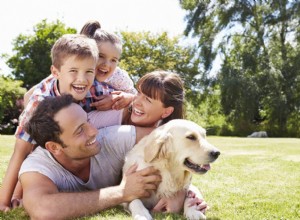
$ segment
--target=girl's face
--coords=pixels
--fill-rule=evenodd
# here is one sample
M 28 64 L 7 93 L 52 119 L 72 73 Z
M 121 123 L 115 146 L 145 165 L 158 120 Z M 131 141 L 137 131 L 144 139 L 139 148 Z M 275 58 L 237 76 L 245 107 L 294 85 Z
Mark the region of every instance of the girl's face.
M 146 127 L 155 127 L 160 120 L 164 118 L 169 116 L 173 111 L 173 107 L 169 107 L 165 108 L 160 100 L 151 99 L 151 98 L 140 92 L 139 92 L 133 102 L 132 106 L 131 121 L 132 121 L 134 125 Z
M 106 41 L 108 42 L 102 42 L 98 44 L 99 54 L 99 59 L 98 64 L 96 70 L 96 77 L 97 81 L 102 82 L 104 81 L 112 75 L 116 68 L 118 64 L 120 57 L 120 52 L 116 46 L 110 42 Z

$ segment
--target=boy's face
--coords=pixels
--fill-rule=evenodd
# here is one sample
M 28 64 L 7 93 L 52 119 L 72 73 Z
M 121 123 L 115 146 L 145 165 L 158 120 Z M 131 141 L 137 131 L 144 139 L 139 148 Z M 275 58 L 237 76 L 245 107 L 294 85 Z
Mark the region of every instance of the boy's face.
M 60 94 L 66 93 L 72 95 L 74 99 L 79 101 L 85 98 L 86 95 L 93 83 L 95 76 L 95 72 L 96 64 L 94 58 L 88 58 L 80 59 L 74 55 L 64 59 L 65 60 L 59 71 L 56 67 L 52 66 L 51 69 L 52 74 L 57 78 L 59 82 L 58 86 Z
M 110 42 L 102 42 L 98 44 L 99 54 L 99 59 L 98 64 L 96 70 L 96 77 L 97 81 L 102 82 L 112 75 L 116 68 L 118 64 L 120 56 L 120 52 L 116 46 Z

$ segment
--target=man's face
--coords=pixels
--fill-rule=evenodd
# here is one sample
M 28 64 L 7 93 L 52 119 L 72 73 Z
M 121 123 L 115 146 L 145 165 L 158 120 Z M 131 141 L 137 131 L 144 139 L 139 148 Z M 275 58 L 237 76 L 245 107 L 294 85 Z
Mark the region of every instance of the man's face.
M 100 145 L 96 138 L 98 130 L 89 123 L 87 119 L 87 115 L 85 111 L 78 105 L 74 103 L 68 107 L 61 110 L 55 115 L 54 120 L 58 122 L 60 127 L 62 131 L 60 138 L 66 147 L 61 148 L 67 160 L 78 160 L 85 159 L 97 154 L 100 150 Z
M 91 87 L 95 78 L 95 73 L 96 63 L 94 59 L 90 58 L 80 59 L 74 55 L 69 57 L 65 59 L 63 64 L 59 70 L 52 65 L 52 74 L 54 71 L 54 75 L 59 81 L 59 90 L 62 95 L 64 93 L 73 95 L 73 98 L 79 101 L 85 98 L 87 93 Z

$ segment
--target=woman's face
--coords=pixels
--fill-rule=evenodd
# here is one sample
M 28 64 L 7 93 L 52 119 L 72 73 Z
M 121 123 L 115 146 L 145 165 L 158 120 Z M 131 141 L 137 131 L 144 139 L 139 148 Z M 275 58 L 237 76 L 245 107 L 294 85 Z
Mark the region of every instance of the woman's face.
M 102 82 L 104 81 L 112 75 L 116 68 L 118 64 L 120 57 L 120 52 L 116 46 L 110 42 L 102 42 L 98 44 L 99 54 L 99 59 L 98 64 L 96 70 L 96 77 L 97 81 Z
M 139 92 L 133 102 L 132 106 L 131 121 L 132 121 L 134 125 L 146 127 L 154 127 L 156 126 L 158 121 L 164 118 L 169 116 L 173 111 L 173 107 L 169 107 L 165 108 L 160 100 L 151 99 L 151 98 L 140 92 Z

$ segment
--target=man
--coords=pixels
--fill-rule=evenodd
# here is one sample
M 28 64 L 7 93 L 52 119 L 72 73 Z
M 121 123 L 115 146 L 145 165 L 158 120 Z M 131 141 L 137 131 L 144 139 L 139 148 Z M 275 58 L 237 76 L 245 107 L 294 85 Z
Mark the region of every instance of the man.
M 156 170 L 151 167 L 135 172 L 136 166 L 132 166 L 130 170 L 121 181 L 121 172 L 124 161 L 125 155 L 142 137 L 150 132 L 150 128 L 136 128 L 132 126 L 115 126 L 97 130 L 88 122 L 87 115 L 81 107 L 74 103 L 71 95 L 64 95 L 60 97 L 49 98 L 40 103 L 25 129 L 39 145 L 28 157 L 22 165 L 19 176 L 23 189 L 23 204 L 32 219 L 61 219 L 72 218 L 96 213 L 104 209 L 112 207 L 124 202 L 128 202 L 134 199 L 149 196 L 151 190 L 155 190 L 161 179 Z

